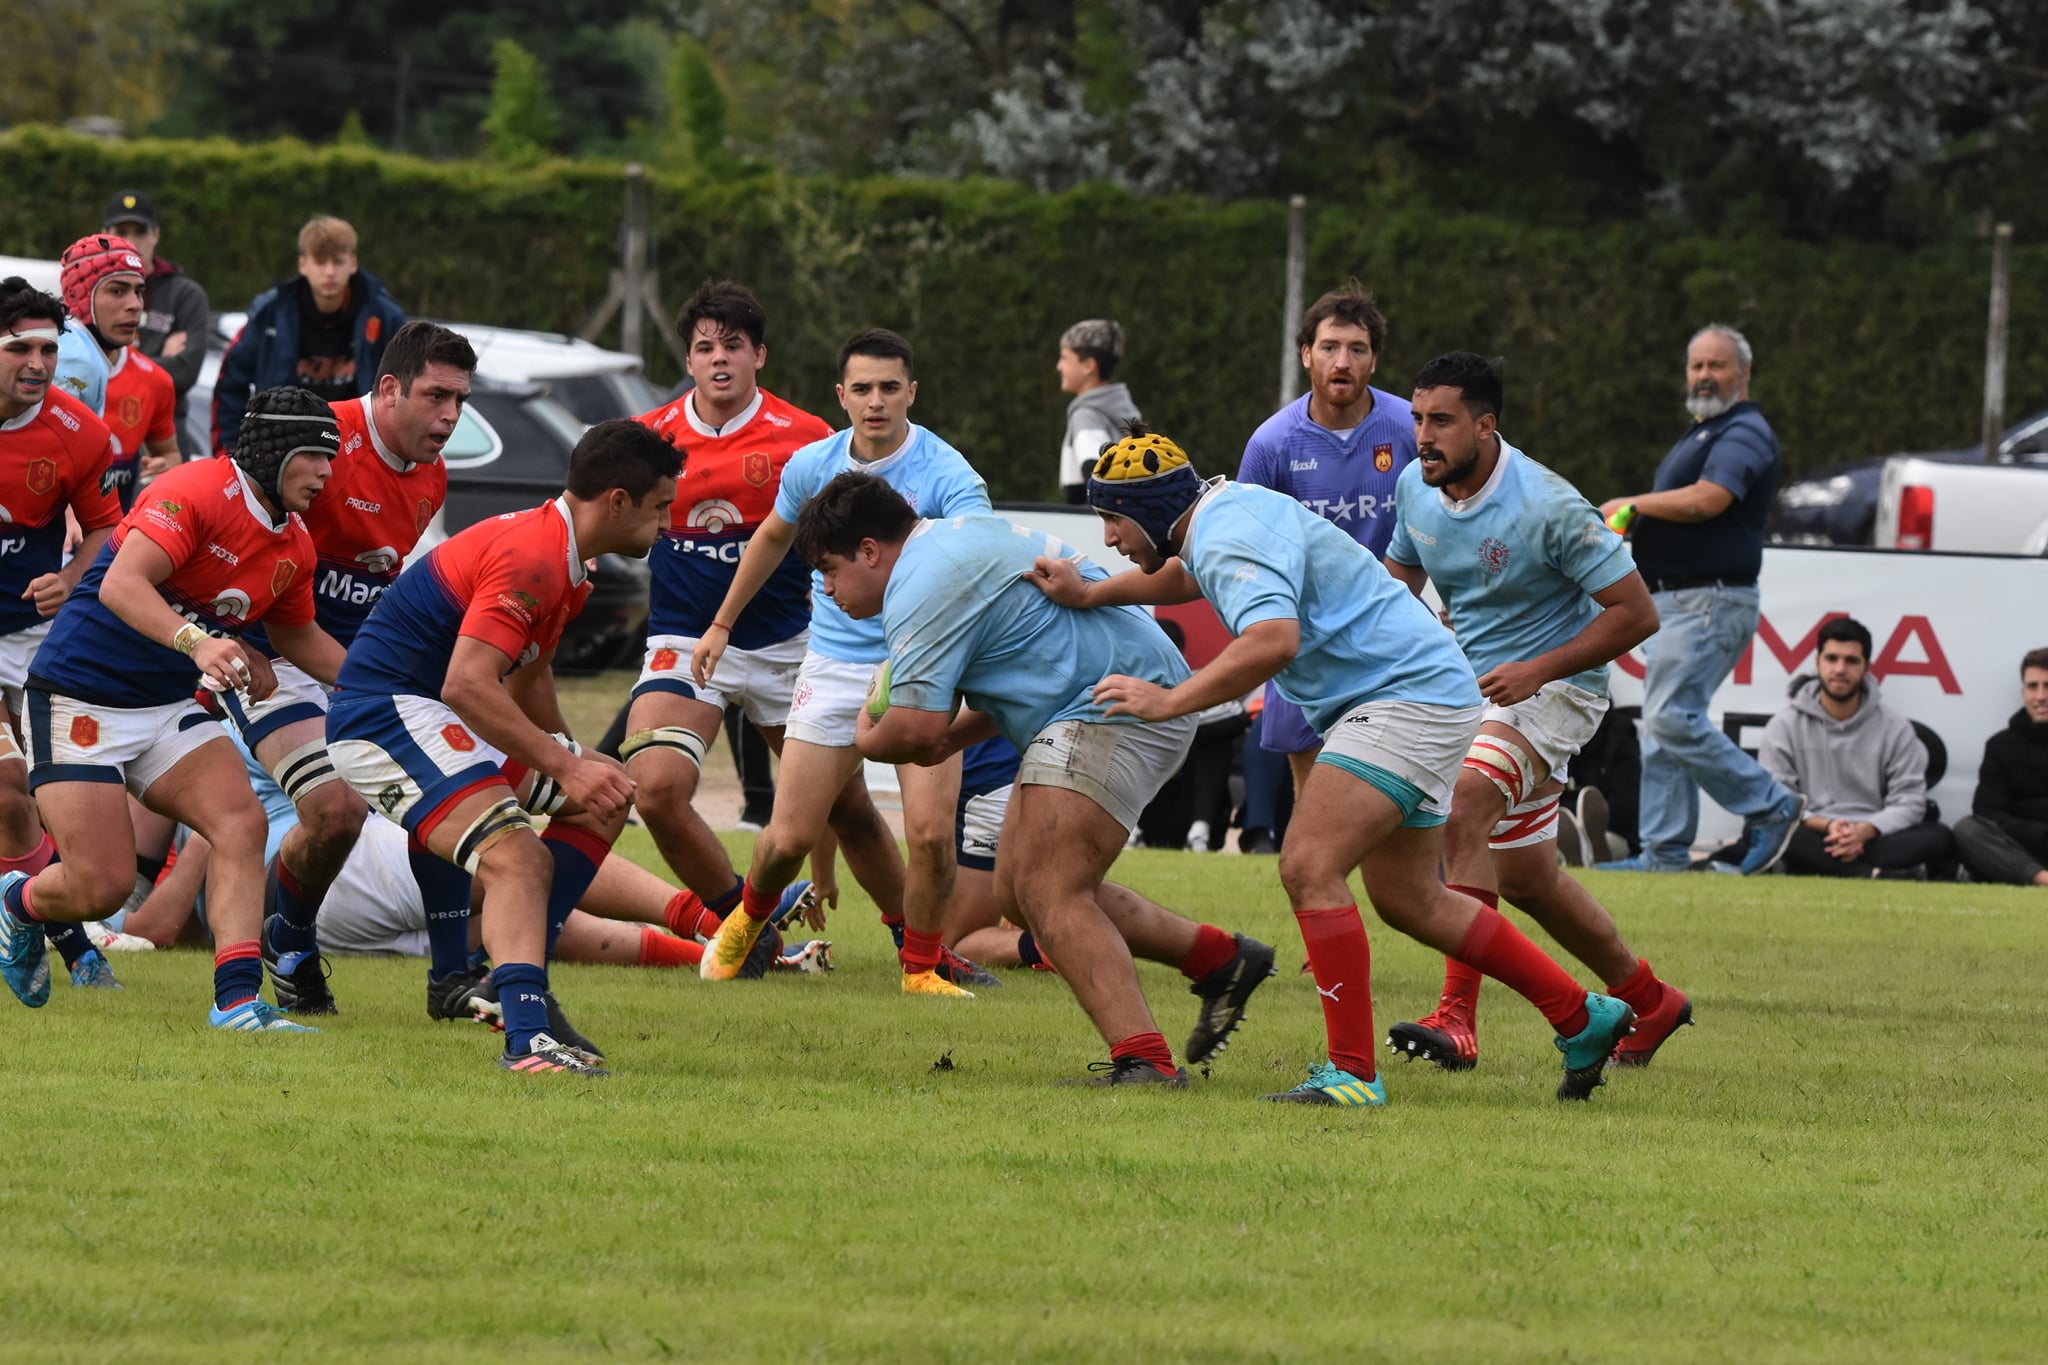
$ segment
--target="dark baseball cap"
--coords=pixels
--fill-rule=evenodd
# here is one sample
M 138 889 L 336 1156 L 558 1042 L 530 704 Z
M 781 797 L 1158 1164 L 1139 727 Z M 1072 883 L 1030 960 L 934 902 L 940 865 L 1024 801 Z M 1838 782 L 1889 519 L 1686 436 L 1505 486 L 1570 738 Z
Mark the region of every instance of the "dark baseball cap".
M 109 200 L 103 218 L 103 227 L 110 228 L 120 223 L 138 222 L 151 229 L 157 229 L 159 225 L 152 203 L 142 191 L 130 189 L 116 192 Z

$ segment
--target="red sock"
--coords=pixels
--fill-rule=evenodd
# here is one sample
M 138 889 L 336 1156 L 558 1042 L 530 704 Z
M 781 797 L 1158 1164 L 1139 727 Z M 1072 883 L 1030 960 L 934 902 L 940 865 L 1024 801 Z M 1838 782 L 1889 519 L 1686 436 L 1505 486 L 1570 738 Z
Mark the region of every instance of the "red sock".
M 1173 1076 L 1177 1072 L 1169 1046 L 1161 1033 L 1155 1031 L 1132 1035 L 1111 1045 L 1112 1061 L 1119 1061 L 1127 1057 L 1138 1057 L 1150 1063 L 1163 1074 Z
M 0 857 L 0 874 L 17 871 L 33 876 L 48 866 L 57 853 L 48 831 L 43 831 L 36 847 L 27 854 L 19 857 Z
M 1584 1030 L 1590 1020 L 1585 1005 L 1586 992 L 1552 959 L 1494 909 L 1481 908 L 1461 943 L 1456 957 L 1520 993 L 1536 1006 L 1559 1034 L 1569 1038 Z
M 743 887 L 741 901 L 745 913 L 754 921 L 768 921 L 772 916 L 781 896 L 781 889 L 763 894 L 749 880 Z
M 1446 957 L 1443 997 L 1463 1007 L 1468 1014 L 1475 1014 L 1484 975 L 1479 970 L 1454 958 Z M 1448 889 L 1465 895 L 1478 901 L 1488 909 L 1498 910 L 1498 892 L 1462 885 L 1450 885 Z
M 912 975 L 933 970 L 939 964 L 943 939 L 939 933 L 925 933 L 905 927 L 903 947 L 898 951 L 903 973 Z
M 1180 972 L 1190 980 L 1199 980 L 1226 964 L 1235 956 L 1237 949 L 1236 941 L 1231 934 L 1213 925 L 1203 924 L 1198 929 L 1195 943 L 1179 965 Z
M 904 917 L 900 912 L 894 914 L 884 913 L 880 914 L 881 923 L 892 931 L 903 926 L 906 922 Z
M 1328 1041 L 1328 1057 L 1333 1064 L 1365 1081 L 1376 1077 L 1375 1051 L 1377 1042 L 1373 1024 L 1369 943 L 1356 905 L 1295 912 L 1322 1005 Z
M 703 945 L 666 934 L 650 925 L 641 926 L 638 964 L 642 966 L 667 967 L 694 966 L 700 964 L 704 950 Z
M 714 935 L 722 921 L 718 915 L 710 911 L 703 901 L 693 892 L 685 888 L 677 892 L 664 907 L 664 922 L 672 933 L 686 940 L 700 934 L 707 938 Z
M 1661 1002 L 1665 987 L 1646 960 L 1638 959 L 1636 970 L 1624 981 L 1611 987 L 1609 993 L 1627 1003 L 1640 1016 L 1650 1014 Z

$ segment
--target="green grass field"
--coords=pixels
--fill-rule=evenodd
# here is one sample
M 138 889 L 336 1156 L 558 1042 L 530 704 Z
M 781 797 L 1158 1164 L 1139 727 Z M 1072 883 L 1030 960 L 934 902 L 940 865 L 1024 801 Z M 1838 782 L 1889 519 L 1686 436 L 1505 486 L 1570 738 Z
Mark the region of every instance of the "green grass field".
M 119 959 L 125 993 L 80 993 L 62 982 L 39 1013 L 0 999 L 0 1216 L 11 1309 L 0 1357 L 27 1360 L 1305 1360 L 1992 1360 L 2048 1355 L 2046 898 L 2014 889 L 1600 876 L 1633 944 L 1694 997 L 1698 1018 L 1646 1072 L 1619 1075 L 1585 1107 L 1554 1102 L 1557 1056 L 1535 1011 L 1490 985 L 1478 1071 L 1458 1077 L 1395 1062 L 1383 1112 L 1261 1106 L 1256 1095 L 1295 1083 L 1318 1046 L 1321 1020 L 1270 860 L 1139 852 L 1118 873 L 1165 902 L 1282 945 L 1283 973 L 1261 992 L 1236 1043 L 1188 1093 L 1058 1090 L 1103 1051 L 1057 978 L 1023 972 L 972 1003 L 904 1001 L 884 933 L 856 894 L 838 915 L 838 973 L 713 987 L 683 973 L 563 967 L 553 981 L 576 1023 L 606 1047 L 619 1074 L 601 1084 L 513 1078 L 493 1068 L 494 1035 L 424 1017 L 420 963 L 342 959 L 333 981 L 346 1013 L 317 1037 L 218 1036 L 203 1026 L 209 959 L 189 951 Z M 1380 1028 L 1434 1002 L 1438 962 L 1391 931 L 1374 934 Z M 1146 990 L 1177 1049 L 1193 1013 L 1178 977 L 1145 967 Z

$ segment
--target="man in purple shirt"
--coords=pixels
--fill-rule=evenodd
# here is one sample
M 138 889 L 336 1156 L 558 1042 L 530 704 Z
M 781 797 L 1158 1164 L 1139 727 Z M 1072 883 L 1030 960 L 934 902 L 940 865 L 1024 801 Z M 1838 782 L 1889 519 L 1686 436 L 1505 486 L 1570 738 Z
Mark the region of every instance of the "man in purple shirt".
M 1237 480 L 1281 491 L 1341 529 L 1378 559 L 1383 556 L 1395 526 L 1395 488 L 1402 470 L 1417 457 L 1413 418 L 1408 401 L 1370 385 L 1387 331 L 1384 315 L 1355 278 L 1319 298 L 1306 312 L 1296 339 L 1311 391 L 1267 419 L 1252 436 L 1242 458 Z M 1295 706 L 1267 684 L 1262 719 L 1261 748 L 1287 755 L 1298 791 L 1322 743 Z

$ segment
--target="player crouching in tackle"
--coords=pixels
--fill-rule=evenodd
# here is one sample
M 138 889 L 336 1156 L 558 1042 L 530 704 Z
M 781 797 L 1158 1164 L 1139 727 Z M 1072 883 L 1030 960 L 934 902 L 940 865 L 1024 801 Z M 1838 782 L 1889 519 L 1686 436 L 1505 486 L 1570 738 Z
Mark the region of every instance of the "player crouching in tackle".
M 1106 673 L 1132 673 L 1167 687 L 1187 677 L 1186 663 L 1149 614 L 1139 610 L 1076 612 L 1057 606 L 1024 581 L 1036 563 L 1072 552 L 1055 540 L 992 515 L 922 521 L 900 493 L 875 476 L 842 472 L 804 506 L 796 527 L 795 551 L 818 570 L 831 601 L 853 621 L 880 618 L 889 652 L 855 724 L 860 755 L 882 763 L 936 765 L 997 732 L 1024 754 L 1002 827 L 995 865 L 999 902 L 1026 923 L 1107 1042 L 1112 1056 L 1091 1084 L 1186 1084 L 1138 986 L 1132 954 L 1178 967 L 1196 983 L 1202 1005 L 1186 1053 L 1194 1063 L 1213 1057 L 1242 1019 L 1246 1000 L 1272 972 L 1272 949 L 1209 925 L 1197 925 L 1103 879 L 1145 806 L 1182 763 L 1196 727 L 1192 717 L 1152 726 L 1104 716 L 1089 691 Z M 1091 565 L 1072 569 L 1077 580 L 1103 572 Z M 955 716 L 957 697 L 973 709 Z
M 609 552 L 644 558 L 667 525 L 682 456 L 638 423 L 621 418 L 586 431 L 571 454 L 564 495 L 549 504 L 479 522 L 439 545 L 383 594 L 351 646 L 329 709 L 327 735 L 334 766 L 357 793 L 434 854 L 475 876 L 483 898 L 482 940 L 495 965 L 491 979 L 507 1044 L 498 1065 L 516 1072 L 604 1076 L 601 1053 L 567 1027 L 548 990 L 546 963 L 561 927 L 596 875 L 629 812 L 634 787 L 616 761 L 584 753 L 566 735 L 550 664 L 563 630 L 590 593 L 584 561 Z M 528 813 L 551 816 L 545 835 L 537 834 Z
M 1558 802 L 1569 762 L 1593 736 L 1608 707 L 1608 664 L 1657 631 L 1657 610 L 1626 546 L 1573 486 L 1498 436 L 1504 394 L 1498 367 L 1474 353 L 1451 353 L 1428 363 L 1417 375 L 1413 409 L 1421 458 L 1400 476 L 1397 524 L 1384 561 L 1390 573 L 1418 593 L 1432 580 L 1445 604 L 1456 642 L 1474 669 L 1489 707 L 1457 783 L 1443 850 L 1452 887 L 1492 907 L 1503 897 L 1528 914 L 1638 1013 L 1636 1030 L 1615 1052 L 1616 1063 L 1643 1067 L 1675 1029 L 1691 1021 L 1691 1003 L 1627 948 L 1605 907 L 1559 867 L 1555 846 Z M 1449 958 L 1438 1008 L 1421 1020 L 1395 1024 L 1386 1040 L 1393 1053 L 1459 1071 L 1477 1065 L 1476 1016 L 1481 974 Z
M 1036 579 L 1053 600 L 1082 608 L 1209 599 L 1235 638 L 1208 666 L 1177 686 L 1134 677 L 1104 677 L 1093 692 L 1110 714 L 1172 724 L 1273 678 L 1324 740 L 1285 836 L 1278 869 L 1306 944 L 1328 1030 L 1328 1060 L 1314 1063 L 1302 1085 L 1267 1099 L 1348 1107 L 1386 1103 L 1376 1071 L 1368 941 L 1345 878 L 1357 866 L 1377 914 L 1390 925 L 1506 983 L 1530 1000 L 1552 1024 L 1565 1064 L 1559 1099 L 1586 1099 L 1634 1017 L 1626 1003 L 1586 991 L 1500 914 L 1437 880 L 1443 829 L 1459 767 L 1479 727 L 1483 706 L 1470 667 L 1435 618 L 1350 537 L 1284 494 L 1219 478 L 1203 483 L 1179 446 L 1159 435 L 1138 433 L 1105 449 L 1086 485 L 1089 503 L 1103 518 L 1105 543 L 1131 558 L 1141 570 L 1090 584 L 1058 560 L 1040 560 Z
M 307 391 L 280 387 L 255 396 L 243 418 L 234 458 L 183 464 L 163 474 L 121 524 L 65 604 L 29 669 L 26 704 L 37 803 L 62 860 L 37 873 L 0 876 L 0 966 L 17 997 L 33 1008 L 47 999 L 48 975 L 40 921 L 96 921 L 115 911 L 133 890 L 134 846 L 124 787 L 151 809 L 197 830 L 215 849 L 208 876 L 210 920 L 217 947 L 211 1025 L 237 1031 L 309 1031 L 259 999 L 266 821 L 233 744 L 191 697 L 199 683 L 262 700 L 276 687 L 269 661 L 234 637 L 261 619 L 274 649 L 313 678 L 331 681 L 342 664 L 342 648 L 314 622 L 312 539 L 298 516 L 322 491 L 338 446 L 338 426 L 328 405 Z

